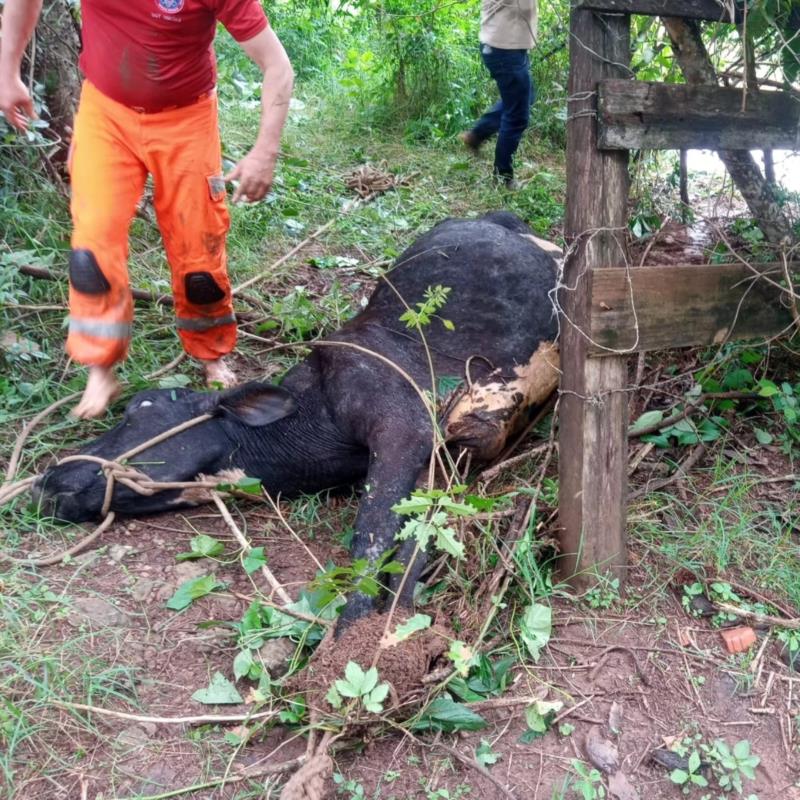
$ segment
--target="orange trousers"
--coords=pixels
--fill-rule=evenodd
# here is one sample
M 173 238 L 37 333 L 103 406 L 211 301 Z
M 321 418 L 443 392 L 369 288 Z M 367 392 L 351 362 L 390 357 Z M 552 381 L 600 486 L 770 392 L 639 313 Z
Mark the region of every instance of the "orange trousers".
M 134 313 L 127 269 L 129 228 L 149 172 L 153 177 L 155 209 L 171 272 L 178 331 L 186 352 L 199 359 L 215 359 L 232 350 L 236 341 L 236 326 L 226 265 L 225 237 L 230 225 L 222 176 L 216 95 L 207 95 L 190 106 L 144 114 L 109 99 L 87 81 L 83 85 L 70 154 L 72 233 L 70 261 L 70 314 L 67 352 L 77 361 L 87 365 L 110 366 L 126 358 Z

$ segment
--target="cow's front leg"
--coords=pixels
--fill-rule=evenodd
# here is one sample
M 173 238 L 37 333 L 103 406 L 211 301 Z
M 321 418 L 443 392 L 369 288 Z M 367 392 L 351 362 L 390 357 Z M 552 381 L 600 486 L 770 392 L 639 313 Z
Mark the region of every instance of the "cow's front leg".
M 392 510 L 393 506 L 410 495 L 415 487 L 419 473 L 428 463 L 432 448 L 430 438 L 424 438 L 416 431 L 399 432 L 394 429 L 391 434 L 377 437 L 370 451 L 370 462 L 364 490 L 356 520 L 352 553 L 353 559 L 367 559 L 372 566 L 395 545 L 395 538 L 403 519 Z M 379 598 L 355 592 L 349 595 L 337 626 L 337 634 L 354 621 L 377 609 Z M 407 541 L 395 560 L 410 557 L 414 547 L 409 549 Z M 412 597 L 404 585 L 403 596 Z M 409 574 L 410 588 L 413 591 L 413 580 Z M 424 559 L 416 570 L 418 575 Z

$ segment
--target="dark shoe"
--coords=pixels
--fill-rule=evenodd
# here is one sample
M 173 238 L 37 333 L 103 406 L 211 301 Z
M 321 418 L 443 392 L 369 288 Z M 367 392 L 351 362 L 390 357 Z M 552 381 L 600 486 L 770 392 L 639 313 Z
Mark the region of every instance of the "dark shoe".
M 478 155 L 482 142 L 477 138 L 473 132 L 468 130 L 458 134 L 458 138 L 472 155 Z
M 508 191 L 518 191 L 522 186 L 514 179 L 513 174 L 495 173 L 494 174 L 494 179 L 497 184 Z

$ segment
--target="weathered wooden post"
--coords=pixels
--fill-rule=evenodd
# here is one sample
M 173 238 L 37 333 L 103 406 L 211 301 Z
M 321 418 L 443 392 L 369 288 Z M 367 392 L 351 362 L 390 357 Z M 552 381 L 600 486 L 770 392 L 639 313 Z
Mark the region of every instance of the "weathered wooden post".
M 629 269 L 626 248 L 629 150 L 715 148 L 740 175 L 736 181 L 771 241 L 780 239 L 782 220 L 775 221 L 769 196 L 756 188 L 750 149 L 799 148 L 800 108 L 788 92 L 747 90 L 718 87 L 697 34 L 682 18 L 734 23 L 743 21 L 744 4 L 705 0 L 572 0 L 567 138 L 567 260 L 559 296 L 561 305 L 560 494 L 562 573 L 577 580 L 604 572 L 623 578 L 626 566 L 627 422 L 627 353 L 779 335 L 797 323 L 779 283 L 761 278 L 800 274 L 799 264 L 680 265 Z M 636 82 L 630 70 L 630 13 L 660 16 L 673 37 L 680 38 L 685 63 L 702 67 L 696 82 L 688 85 Z M 694 45 L 698 56 L 689 63 L 686 52 Z
M 563 575 L 579 578 L 590 571 L 609 572 L 622 579 L 626 567 L 627 421 L 627 357 L 589 358 L 591 270 L 627 264 L 625 239 L 629 183 L 627 167 L 628 151 L 598 150 L 596 113 L 598 80 L 610 78 L 630 78 L 630 17 L 626 14 L 605 14 L 576 7 L 571 14 L 569 95 L 567 133 L 567 201 L 566 234 L 569 252 L 559 296 L 562 309 L 560 334 L 562 375 L 559 415 L 560 477 L 559 495 Z

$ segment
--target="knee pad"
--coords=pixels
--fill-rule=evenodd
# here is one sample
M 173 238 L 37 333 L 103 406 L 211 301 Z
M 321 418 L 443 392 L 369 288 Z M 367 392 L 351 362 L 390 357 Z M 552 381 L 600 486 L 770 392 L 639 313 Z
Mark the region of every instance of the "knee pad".
M 216 282 L 211 274 L 205 271 L 199 272 L 190 272 L 185 275 L 184 280 L 184 284 L 186 296 L 189 302 L 198 305 L 208 305 L 219 301 L 225 298 L 226 294 L 223 290 Z
M 73 288 L 82 293 L 92 295 L 105 294 L 112 287 L 100 268 L 92 251 L 87 249 L 74 249 L 70 251 L 69 262 L 69 280 Z

